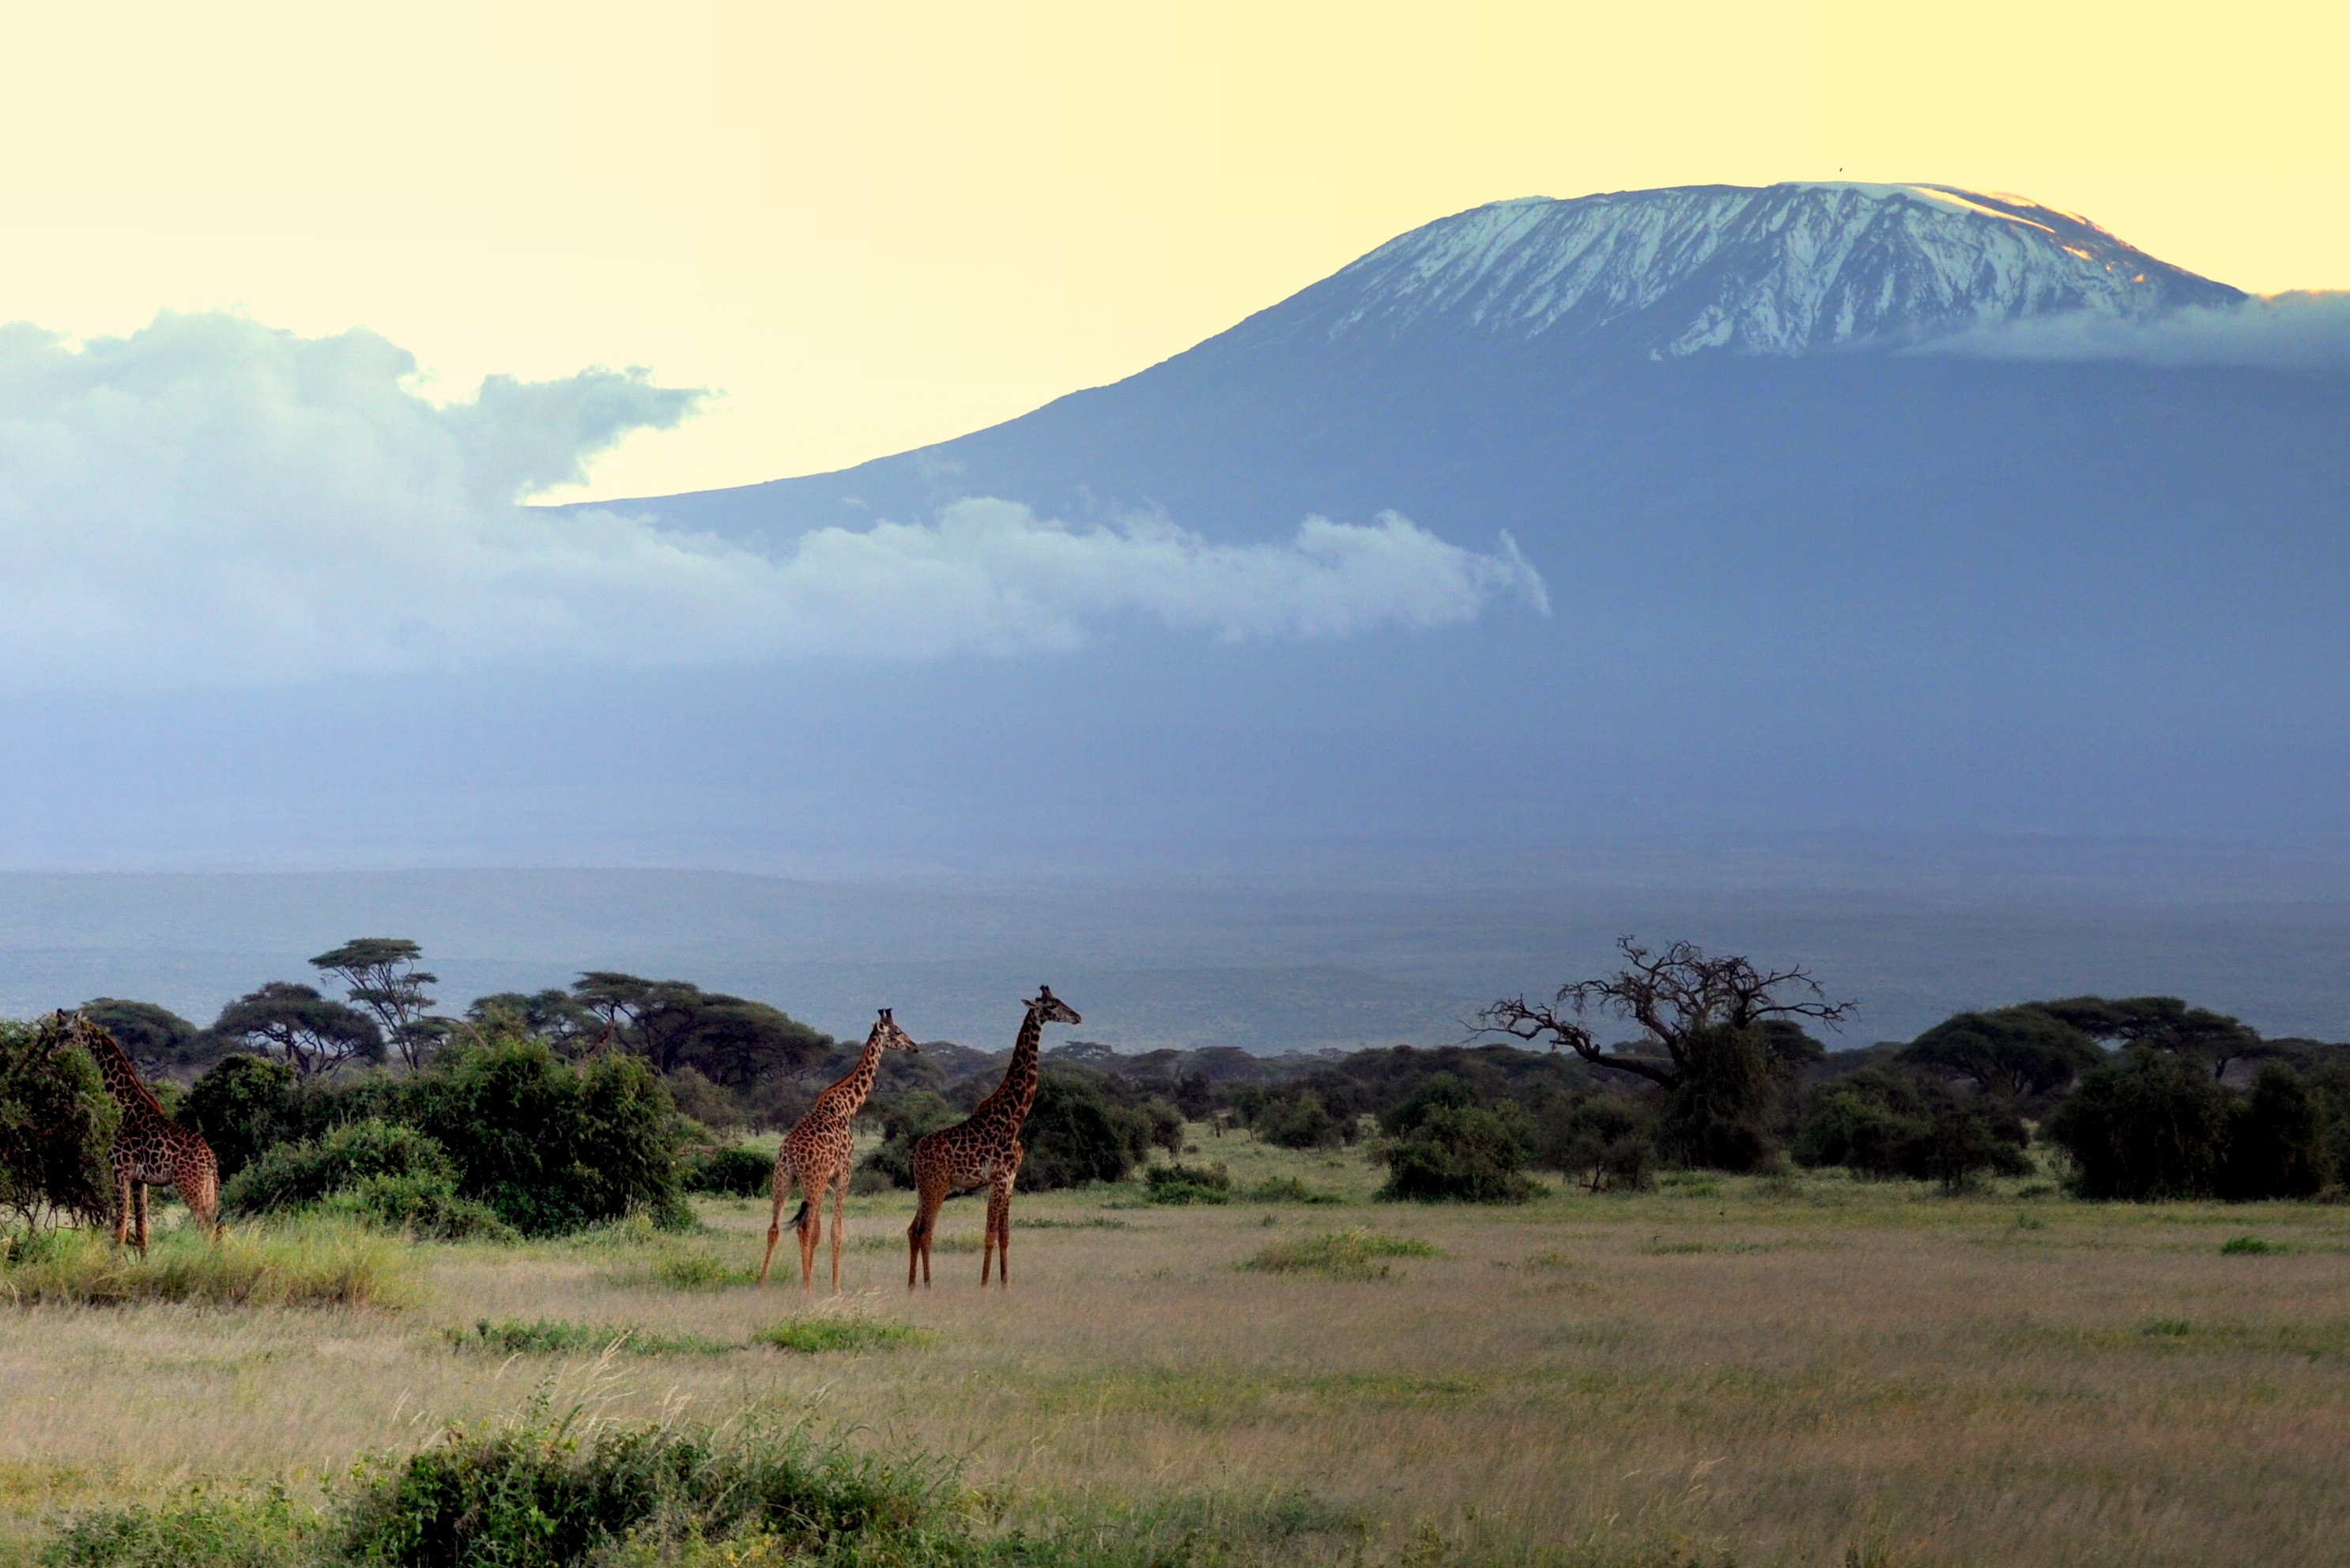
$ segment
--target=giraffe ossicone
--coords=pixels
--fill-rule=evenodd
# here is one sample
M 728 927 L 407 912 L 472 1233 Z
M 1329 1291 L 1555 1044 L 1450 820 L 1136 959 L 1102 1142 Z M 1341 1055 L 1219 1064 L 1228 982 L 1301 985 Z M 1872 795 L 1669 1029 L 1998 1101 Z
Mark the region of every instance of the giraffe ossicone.
M 779 1146 L 773 1176 L 774 1209 L 758 1282 L 764 1282 L 782 1229 L 782 1207 L 795 1184 L 803 1201 L 792 1223 L 800 1241 L 804 1290 L 811 1290 L 814 1261 L 823 1231 L 822 1201 L 828 1188 L 833 1193 L 832 1285 L 837 1293 L 844 1228 L 842 1208 L 851 1175 L 854 1118 L 871 1092 L 884 1050 L 897 1049 L 920 1054 L 915 1043 L 895 1022 L 890 1009 L 881 1009 L 852 1071 L 817 1095 L 815 1106 L 796 1123 Z
M 1002 1287 L 1007 1288 L 1011 1197 L 1024 1151 L 1017 1134 L 1034 1105 L 1038 1083 L 1042 1028 L 1048 1023 L 1079 1024 L 1082 1017 L 1040 984 L 1037 996 L 1029 1002 L 1003 1083 L 963 1121 L 923 1137 L 912 1147 L 912 1166 L 918 1197 L 917 1213 L 909 1230 L 909 1289 L 930 1283 L 931 1250 L 938 1210 L 951 1194 L 985 1186 L 989 1190 L 981 1283 L 984 1288 L 993 1265 Z

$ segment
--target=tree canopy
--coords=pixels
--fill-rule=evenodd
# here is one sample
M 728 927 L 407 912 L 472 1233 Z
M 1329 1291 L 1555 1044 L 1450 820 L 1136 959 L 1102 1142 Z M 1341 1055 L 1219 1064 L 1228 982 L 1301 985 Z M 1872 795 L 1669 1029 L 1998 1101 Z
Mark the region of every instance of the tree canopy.
M 1984 1093 L 2022 1098 L 2067 1088 L 2080 1074 L 2099 1065 L 2106 1057 L 2090 1034 L 2042 1007 L 2026 1005 L 1983 1012 L 1960 1012 L 1929 1030 L 1898 1054 L 1901 1063 L 1940 1076 L 1968 1078 Z
M 194 1023 L 166 1008 L 151 1002 L 103 997 L 83 1002 L 78 1012 L 112 1034 L 132 1060 L 145 1069 L 195 1063 L 218 1054 L 218 1049 Z
M 274 981 L 226 1005 L 213 1027 L 214 1034 L 258 1051 L 278 1053 L 298 1077 L 307 1078 L 350 1061 L 380 1062 L 385 1054 L 382 1033 L 377 1023 L 348 1005 L 323 997 L 314 987 Z
M 2116 999 L 2083 996 L 2024 1004 L 2094 1038 L 2123 1047 L 2144 1046 L 2210 1066 L 2214 1079 L 2223 1076 L 2229 1064 L 2239 1058 L 2274 1054 L 2258 1033 L 2234 1017 L 2191 1005 L 2174 996 L 2143 996 Z
M 345 983 L 348 1003 L 369 1014 L 411 1069 L 420 1065 L 442 1032 L 424 1025 L 435 1001 L 424 988 L 438 983 L 438 976 L 421 969 L 421 945 L 404 938 L 356 938 L 308 960 L 313 966 Z

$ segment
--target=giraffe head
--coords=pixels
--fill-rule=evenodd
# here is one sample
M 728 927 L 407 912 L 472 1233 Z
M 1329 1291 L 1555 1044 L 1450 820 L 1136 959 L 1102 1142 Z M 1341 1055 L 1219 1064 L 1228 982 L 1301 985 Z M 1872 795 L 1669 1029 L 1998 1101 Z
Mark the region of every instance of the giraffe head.
M 1024 1004 L 1038 1013 L 1041 1023 L 1057 1023 L 1074 1025 L 1082 1023 L 1081 1016 L 1066 1003 L 1053 995 L 1048 986 L 1040 985 L 1037 997 Z
M 892 1009 L 879 1009 L 877 1021 L 868 1035 L 868 1045 L 878 1043 L 883 1049 L 895 1049 L 919 1054 L 919 1046 L 894 1020 Z

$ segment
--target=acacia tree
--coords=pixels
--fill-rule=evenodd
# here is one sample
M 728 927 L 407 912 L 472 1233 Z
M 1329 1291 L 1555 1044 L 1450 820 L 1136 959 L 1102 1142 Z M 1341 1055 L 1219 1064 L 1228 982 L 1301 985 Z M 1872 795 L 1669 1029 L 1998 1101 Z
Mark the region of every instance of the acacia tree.
M 2145 1047 L 2210 1065 L 2215 1081 L 2221 1079 L 2230 1064 L 2239 1059 L 2257 1059 L 2283 1054 L 2237 1018 L 2191 1005 L 2174 996 L 2145 996 L 2115 999 L 2082 996 L 2024 1004 L 2097 1040 L 2107 1041 L 2124 1048 Z
M 85 1002 L 78 1012 L 112 1034 L 133 1061 L 148 1068 L 194 1062 L 218 1053 L 216 1044 L 207 1053 L 205 1037 L 192 1022 L 158 1004 L 138 1001 L 102 997 Z
M 2069 1086 L 2080 1074 L 2100 1065 L 2106 1057 L 2090 1035 L 2043 1007 L 2029 1005 L 1954 1015 L 1924 1033 L 1900 1052 L 1900 1061 L 1939 1076 L 1969 1078 L 1983 1094 L 2018 1098 L 2049 1094 Z
M 419 968 L 422 950 L 417 942 L 404 939 L 364 938 L 353 940 L 307 961 L 315 967 L 345 983 L 349 1002 L 373 1017 L 384 1036 L 393 1043 L 411 1069 L 416 1068 L 446 1031 L 425 1026 L 435 1000 L 424 989 L 438 982 L 438 976 Z
M 215 1034 L 266 1054 L 275 1049 L 301 1078 L 308 1078 L 351 1060 L 380 1062 L 384 1054 L 382 1033 L 375 1022 L 348 1005 L 325 998 L 314 987 L 274 981 L 226 1005 L 213 1027 Z
M 1805 968 L 1762 971 L 1742 955 L 1710 956 L 1693 943 L 1677 940 L 1657 952 L 1627 935 L 1617 943 L 1625 966 L 1617 974 L 1564 984 L 1549 1003 L 1530 1002 L 1523 996 L 1498 1001 L 1478 1014 L 1483 1030 L 1568 1049 L 1592 1065 L 1647 1079 L 1669 1095 L 1658 1136 L 1669 1153 L 1688 1164 L 1748 1170 L 1772 1158 L 1765 1123 L 1780 1086 L 1823 1052 L 1798 1021 L 1836 1023 L 1852 1013 L 1855 1002 L 1830 1001 Z M 1603 1046 L 1593 1033 L 1591 1020 L 1608 1017 L 1638 1025 L 1640 1035 L 1630 1041 Z
M 653 981 L 617 971 L 587 971 L 575 982 L 571 992 L 577 1006 L 601 1022 L 598 1041 L 644 1057 L 664 1075 L 690 1064 L 719 1084 L 738 1087 L 772 1072 L 796 1072 L 822 1059 L 836 1043 L 827 1035 L 767 1004 L 723 993 L 709 992 L 683 981 Z

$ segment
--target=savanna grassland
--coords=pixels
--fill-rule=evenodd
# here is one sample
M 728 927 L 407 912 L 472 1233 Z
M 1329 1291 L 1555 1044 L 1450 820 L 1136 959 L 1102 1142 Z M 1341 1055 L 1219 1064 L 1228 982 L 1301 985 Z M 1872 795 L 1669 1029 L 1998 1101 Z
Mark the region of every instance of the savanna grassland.
M 702 1199 L 701 1234 L 621 1226 L 558 1243 L 384 1245 L 361 1306 L 21 1305 L 0 1310 L 0 1561 L 32 1561 L 63 1518 L 107 1501 L 283 1489 L 300 1500 L 371 1453 L 414 1451 L 449 1426 L 506 1420 L 541 1398 L 606 1419 L 807 1420 L 868 1449 L 939 1456 L 960 1468 L 956 1494 L 986 1531 L 1095 1542 L 1118 1560 L 1826 1563 L 2182 1564 L 2339 1563 L 2350 1536 L 2350 1209 L 2312 1204 L 2088 1206 L 2013 1181 L 1951 1199 L 1919 1183 L 1693 1178 L 1633 1197 L 1559 1191 L 1518 1208 L 1376 1204 L 1360 1156 L 1292 1153 L 1193 1129 L 1243 1192 L 1282 1176 L 1332 1201 L 1154 1207 L 1137 1186 L 1020 1199 L 1009 1293 L 978 1287 L 977 1202 L 949 1206 L 934 1290 L 908 1298 L 902 1279 L 910 1194 L 852 1199 L 842 1299 L 803 1301 L 789 1233 L 767 1286 L 751 1285 L 767 1222 L 764 1201 Z

